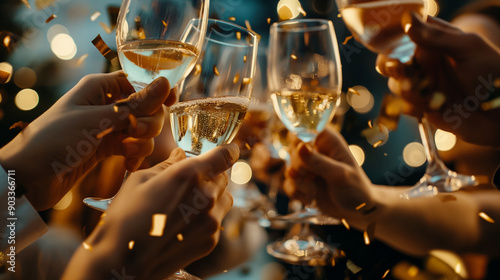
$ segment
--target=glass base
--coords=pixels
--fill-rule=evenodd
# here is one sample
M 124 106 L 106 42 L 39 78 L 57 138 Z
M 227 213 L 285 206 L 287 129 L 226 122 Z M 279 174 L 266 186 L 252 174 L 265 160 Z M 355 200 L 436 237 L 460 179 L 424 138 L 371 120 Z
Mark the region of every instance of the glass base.
M 266 249 L 269 255 L 288 263 L 298 265 L 322 266 L 332 264 L 332 259 L 338 255 L 338 251 L 337 249 L 326 244 L 318 237 L 307 230 L 307 234 L 301 233 L 297 235 L 290 236 L 286 236 L 282 239 L 276 241 L 267 245 Z
M 172 275 L 165 279 L 163 280 L 201 280 L 201 279 L 195 276 L 190 274 L 184 270 L 181 269 Z
M 419 182 L 413 187 L 405 191 L 401 196 L 406 199 L 414 198 L 419 197 L 425 197 L 434 196 L 440 193 L 448 193 L 453 192 L 465 187 L 469 187 L 478 185 L 478 181 L 472 176 L 460 174 L 450 170 L 445 170 L 445 172 L 437 174 L 425 174 Z
M 88 197 L 83 200 L 83 203 L 87 206 L 94 209 L 102 212 L 106 211 L 109 206 L 113 200 L 113 198 L 104 199 L 95 197 Z
M 297 212 L 292 213 L 269 218 L 270 221 L 276 220 L 280 220 L 287 221 L 293 223 L 307 223 L 317 225 L 336 225 L 340 224 L 340 220 L 326 215 L 322 213 L 319 209 L 315 208 L 310 208 L 306 207 L 306 208 Z

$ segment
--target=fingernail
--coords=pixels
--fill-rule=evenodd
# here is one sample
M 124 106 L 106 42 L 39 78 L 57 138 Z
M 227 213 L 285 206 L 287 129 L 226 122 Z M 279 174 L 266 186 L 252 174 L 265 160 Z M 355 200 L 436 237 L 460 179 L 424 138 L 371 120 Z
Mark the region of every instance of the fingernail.
M 309 157 L 312 153 L 312 148 L 309 144 L 305 143 L 300 144 L 302 145 L 299 149 L 299 156 L 304 158 Z
M 148 87 L 148 91 L 151 91 L 152 95 L 156 96 L 160 96 L 161 95 L 165 92 L 166 88 L 167 79 L 163 77 L 159 77 L 151 83 Z

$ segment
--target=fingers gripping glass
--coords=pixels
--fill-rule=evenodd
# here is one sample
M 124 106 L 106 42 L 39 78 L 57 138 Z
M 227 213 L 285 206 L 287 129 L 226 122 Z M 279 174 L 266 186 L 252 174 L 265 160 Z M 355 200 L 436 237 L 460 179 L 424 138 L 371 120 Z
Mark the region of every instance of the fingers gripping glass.
M 412 12 L 426 18 L 426 1 L 422 0 L 374 0 L 370 1 L 342 0 L 336 1 L 344 22 L 355 38 L 372 51 L 397 59 L 403 63 L 411 63 L 416 46 L 406 34 L 405 29 Z M 453 192 L 464 187 L 477 185 L 476 179 L 472 176 L 458 174 L 448 169 L 440 159 L 435 145 L 434 136 L 435 130 L 431 127 L 424 113 L 419 124 L 419 128 L 422 141 L 426 149 L 427 167 L 426 172 L 422 178 L 415 186 L 404 193 L 402 197 L 407 198 L 436 195 L 441 192 Z

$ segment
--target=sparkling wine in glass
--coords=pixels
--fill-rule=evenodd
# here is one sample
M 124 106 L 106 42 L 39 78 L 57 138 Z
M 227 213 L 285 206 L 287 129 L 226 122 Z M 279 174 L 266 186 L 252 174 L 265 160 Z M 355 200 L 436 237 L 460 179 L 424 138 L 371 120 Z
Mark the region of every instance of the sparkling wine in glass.
M 204 45 L 195 67 L 182 83 L 178 102 L 170 107 L 170 121 L 174 139 L 188 156 L 196 156 L 220 145 L 228 143 L 233 139 L 242 123 L 249 106 L 255 72 L 258 42 L 257 36 L 254 32 L 232 23 L 209 18 Z M 196 34 L 198 29 L 194 30 L 191 34 Z
M 426 16 L 426 0 L 335 0 L 346 25 L 356 39 L 369 49 L 377 53 L 386 55 L 391 58 L 397 59 L 403 63 L 411 63 L 416 46 L 406 34 L 405 30 L 410 22 L 411 12 L 420 15 L 424 20 Z M 468 186 L 473 186 L 478 184 L 474 176 L 462 175 L 448 169 L 440 159 L 435 146 L 434 136 L 435 130 L 431 127 L 425 115 L 420 119 L 419 128 L 421 137 L 426 150 L 426 155 L 428 164 L 425 174 L 416 185 L 403 193 L 402 197 L 409 199 L 415 197 L 436 195 L 440 192 L 452 192 Z

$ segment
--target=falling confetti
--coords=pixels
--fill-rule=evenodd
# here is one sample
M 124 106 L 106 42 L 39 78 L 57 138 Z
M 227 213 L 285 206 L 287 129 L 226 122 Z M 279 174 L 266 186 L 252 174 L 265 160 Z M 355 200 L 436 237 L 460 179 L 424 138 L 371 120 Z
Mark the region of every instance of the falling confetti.
M 347 44 L 349 40 L 353 38 L 353 36 L 348 36 L 348 38 L 347 36 L 342 44 L 345 45 Z
M 370 241 L 367 231 L 364 231 L 363 234 L 365 244 L 368 245 L 370 244 Z
M 267 18 L 267 23 L 270 24 L 271 22 L 271 18 Z
M 382 140 L 380 140 L 378 141 L 373 144 L 374 149 L 375 148 L 376 148 L 383 144 L 385 142 Z
M 45 21 L 45 23 L 48 23 L 57 17 L 56 15 L 52 14 L 50 14 L 52 15 L 48 17 Z
M 183 241 L 184 239 L 182 234 L 180 232 L 178 235 L 177 233 L 177 238 L 179 241 Z
M 165 225 L 167 219 L 167 215 L 165 214 L 153 214 L 152 219 L 152 225 L 149 235 L 154 236 L 162 236 L 164 231 Z
M 239 78 L 240 76 L 238 72 L 234 77 L 233 79 L 233 83 L 236 84 L 239 80 Z
M 350 92 L 359 96 L 362 95 L 360 93 L 353 88 L 349 87 L 351 88 L 348 88 L 348 92 Z
M 4 84 L 8 82 L 11 76 L 11 73 L 1 70 L 0 71 L 0 84 Z
M 113 106 L 113 111 L 116 113 L 118 113 L 119 109 L 120 108 L 116 105 Z
M 194 74 L 195 76 L 200 74 L 202 69 L 200 64 L 196 64 L 195 66 L 195 70 Z
M 386 270 L 382 277 L 383 280 L 388 274 L 389 274 L 390 270 L 388 270 L 390 269 Z
M 359 210 L 365 207 L 366 205 L 366 203 L 362 203 L 355 208 L 357 210 Z
M 113 128 L 111 127 L 109 128 L 108 128 L 102 131 L 96 135 L 96 139 L 100 139 L 102 138 L 113 131 Z
M 85 250 L 92 251 L 93 249 L 93 247 L 89 244 L 85 242 L 82 243 L 82 244 Z
M 241 32 L 237 31 L 239 32 L 236 32 L 236 37 L 239 41 L 241 38 Z
M 375 230 L 375 223 L 372 223 L 368 225 L 366 231 L 364 231 L 363 235 L 366 246 L 370 244 L 370 240 L 373 239 Z
M 213 67 L 213 73 L 217 76 L 219 76 L 219 72 L 215 64 Z
M 132 240 L 128 243 L 128 246 L 129 250 L 132 250 L 135 244 L 135 242 L 136 241 Z
M 88 56 L 88 54 L 86 54 L 82 55 L 78 60 L 77 59 L 76 66 L 81 66 L 84 62 L 85 60 Z
M 290 57 L 295 60 L 297 59 L 297 56 L 293 54 L 290 56 Z
M 498 108 L 500 107 L 500 97 L 498 97 L 490 101 L 482 103 L 481 106 L 481 108 L 485 111 L 487 111 Z
M 111 93 L 107 93 L 106 96 L 111 99 L 112 98 L 112 94 Z
M 346 220 L 344 219 L 345 218 L 341 219 L 342 224 L 344 225 L 347 230 L 350 230 L 350 227 Z
M 11 41 L 11 37 L 8 35 L 7 34 L 4 38 L 3 43 L 6 48 L 10 48 L 9 47 Z
M 232 21 L 236 21 L 236 18 L 233 16 L 232 16 L 228 18 L 230 19 L 228 20 Z
M 243 60 L 245 63 L 247 61 L 247 57 L 248 56 L 244 55 Z
M 17 121 L 19 122 L 15 122 L 11 127 L 10 125 L 9 130 L 11 130 L 18 127 L 22 129 L 23 129 L 27 126 L 28 126 L 29 123 L 21 121 Z
M 243 78 L 242 84 L 246 85 L 251 83 L 251 78 Z
M 339 18 L 343 17 L 342 16 L 340 13 L 336 16 Z
M 169 25 L 163 20 L 162 19 L 162 24 L 166 27 Z
M 31 8 L 31 7 L 28 1 L 26 0 L 21 0 L 30 10 Z
M 245 143 L 245 147 L 249 150 L 251 149 L 251 146 L 247 143 Z
M 373 120 L 369 120 L 368 123 L 369 128 L 373 128 L 372 121 Z
M 101 14 L 101 13 L 97 11 L 93 13 L 90 18 L 90 19 L 93 23 Z
M 96 38 L 93 39 L 92 42 L 94 45 L 98 50 L 106 59 L 110 61 L 117 57 L 117 54 L 109 48 L 109 46 L 105 43 L 100 35 L 97 35 Z
M 495 223 L 495 221 L 485 213 L 484 212 L 480 212 L 479 215 L 481 218 L 490 223 Z

